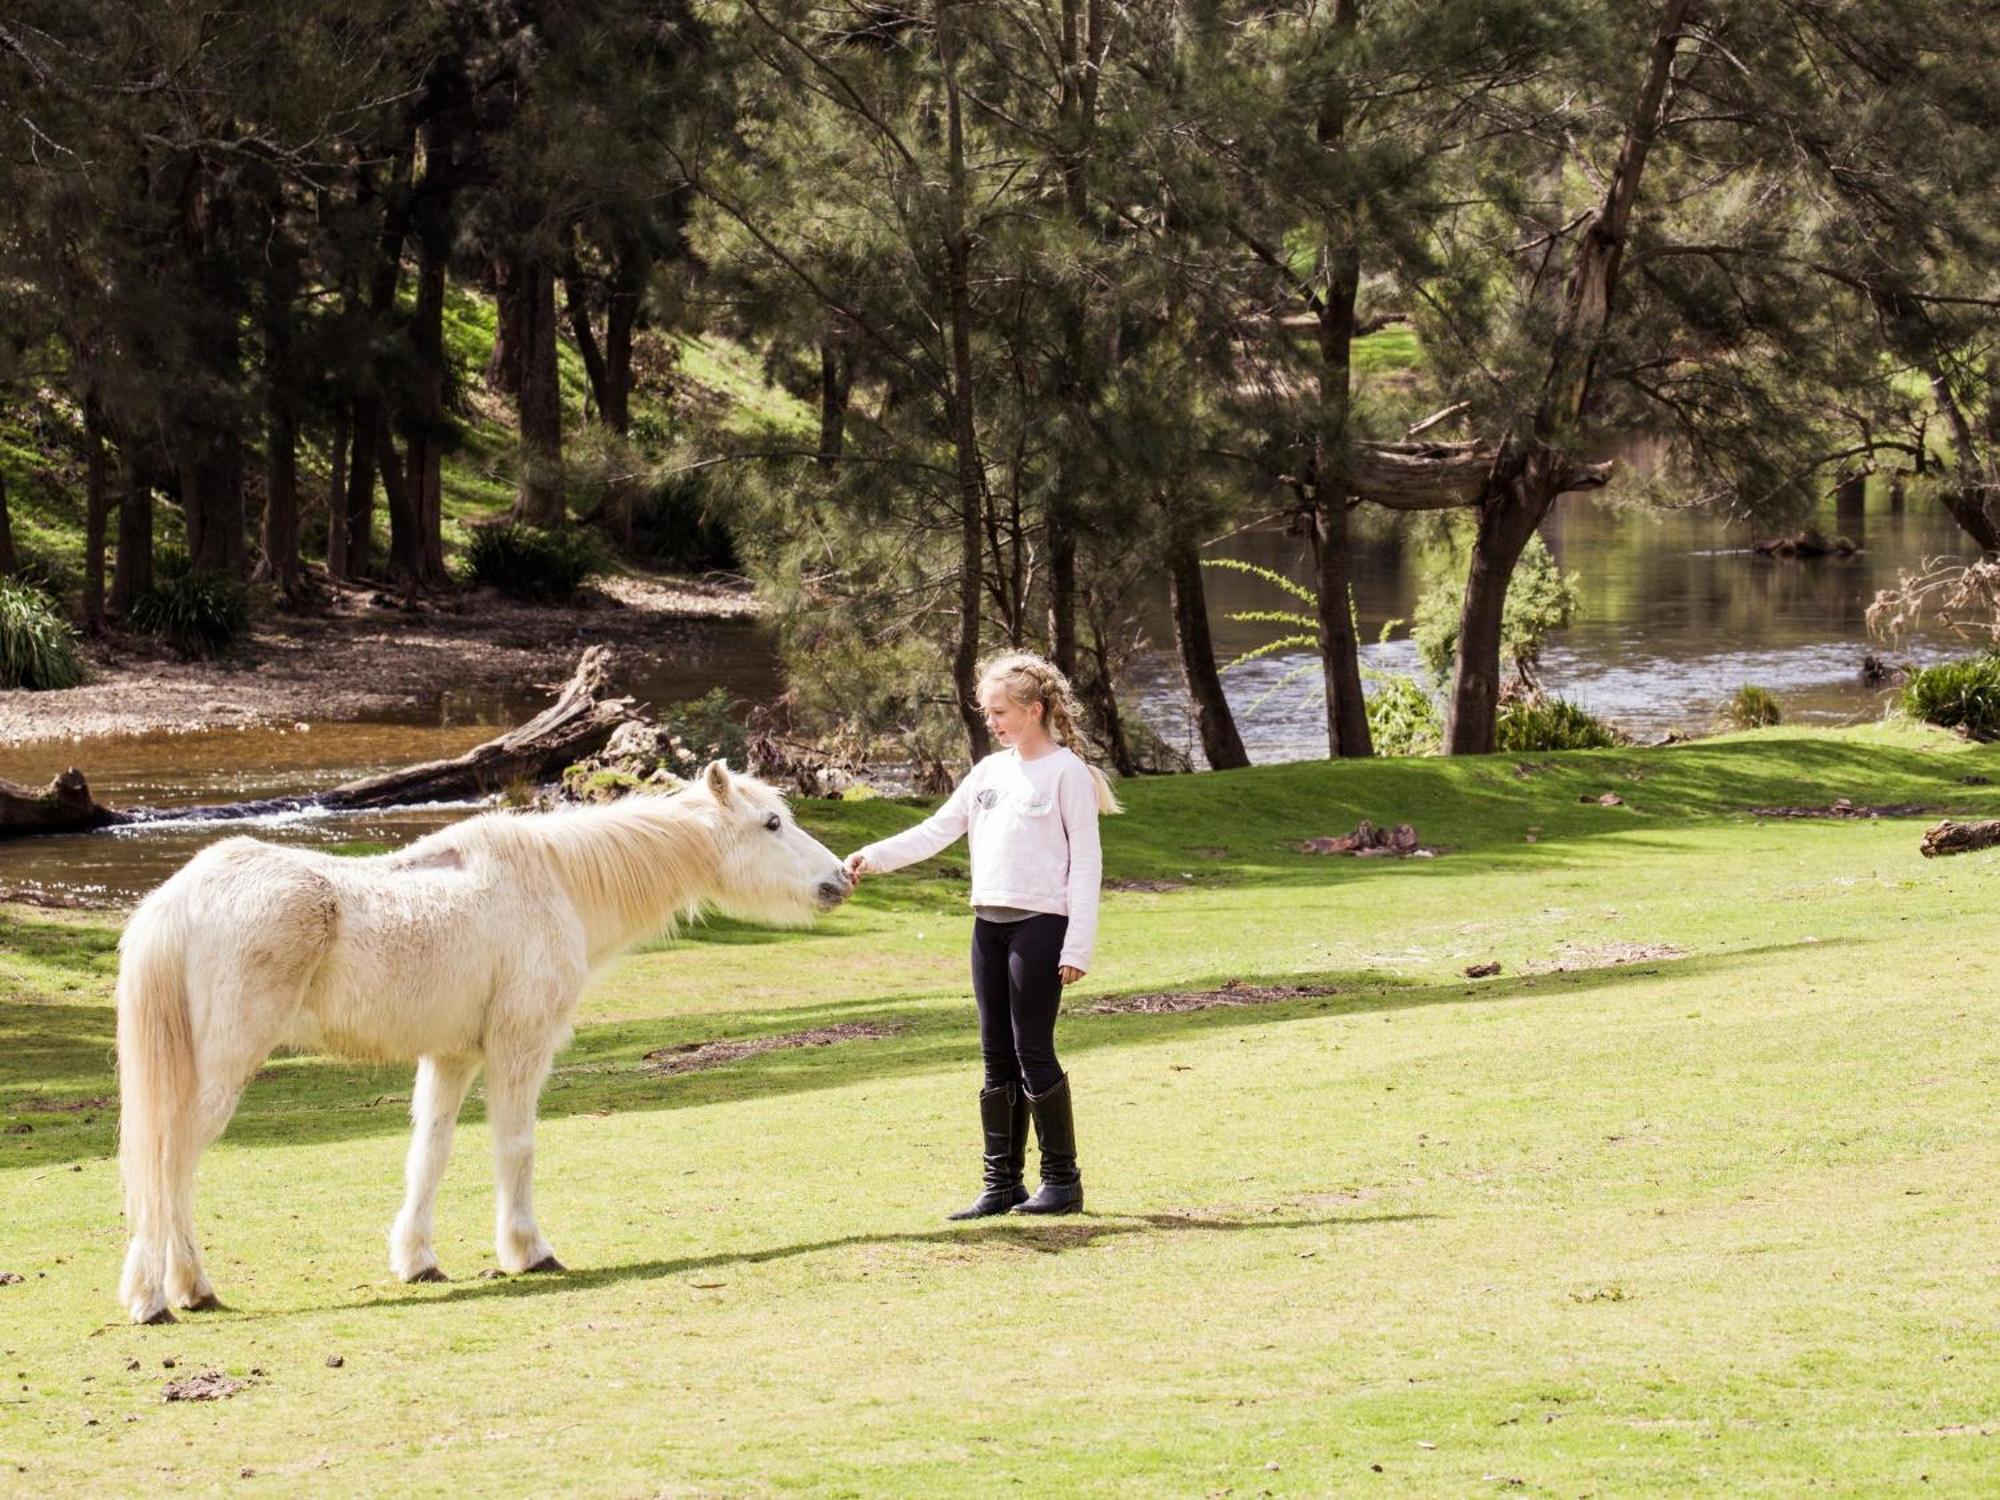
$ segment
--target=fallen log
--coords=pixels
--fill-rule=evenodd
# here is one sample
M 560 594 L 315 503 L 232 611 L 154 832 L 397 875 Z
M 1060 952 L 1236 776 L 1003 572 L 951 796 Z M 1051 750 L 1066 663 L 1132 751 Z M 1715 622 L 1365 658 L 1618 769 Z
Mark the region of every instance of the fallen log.
M 638 717 L 633 698 L 599 698 L 607 683 L 610 655 L 606 647 L 589 648 L 555 702 L 531 720 L 456 757 L 420 763 L 364 777 L 318 793 L 217 805 L 112 809 L 94 803 L 81 771 L 68 770 L 41 793 L 26 794 L 17 806 L 9 805 L 0 782 L 0 837 L 174 821 L 232 821 L 307 810 L 348 811 L 482 798 L 516 783 L 534 783 L 554 778 L 567 766 L 598 751 L 619 726 Z
M 1984 820 L 1969 822 L 1956 822 L 1948 819 L 1939 822 L 1924 832 L 1919 851 L 1926 858 L 1974 851 L 2000 844 L 2000 820 Z
M 72 767 L 56 776 L 40 790 L 0 780 L 0 838 L 46 833 L 83 831 L 128 822 L 127 816 L 95 803 L 82 772 Z

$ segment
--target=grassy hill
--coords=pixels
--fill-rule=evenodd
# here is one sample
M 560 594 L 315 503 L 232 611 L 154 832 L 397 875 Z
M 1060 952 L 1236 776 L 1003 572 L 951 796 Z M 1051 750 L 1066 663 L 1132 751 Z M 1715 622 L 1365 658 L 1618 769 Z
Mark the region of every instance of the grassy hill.
M 1769 731 L 1667 750 L 1283 767 L 1132 784 L 1129 816 L 1106 824 L 1108 894 L 1097 968 L 1070 997 L 1059 1037 L 1074 1080 L 1089 1214 L 1055 1223 L 943 1224 L 974 1186 L 976 1046 L 964 981 L 963 852 L 881 879 L 814 931 L 783 936 L 725 923 L 630 956 L 595 981 L 544 1102 L 538 1208 L 569 1275 L 490 1280 L 488 1142 L 475 1096 L 440 1203 L 439 1246 L 453 1285 L 406 1288 L 388 1279 L 382 1233 L 398 1201 L 409 1073 L 296 1057 L 271 1064 L 201 1173 L 200 1220 L 210 1267 L 231 1310 L 152 1330 L 120 1323 L 110 998 L 115 930 L 102 917 L 6 911 L 0 992 L 0 1268 L 25 1278 L 0 1290 L 0 1471 L 38 1495 L 262 1485 L 294 1493 L 899 1494 L 1764 1494 L 1986 1491 L 2000 1367 L 1993 1292 L 2000 1140 L 1990 1102 L 2000 1043 L 1989 919 L 2000 885 L 1991 857 L 1921 861 L 1918 816 L 1810 820 L 1750 811 L 1852 802 L 2000 814 L 2000 751 L 1880 726 L 1836 733 Z M 1415 822 L 1432 860 L 1329 860 L 1294 846 L 1364 818 Z M 880 801 L 801 809 L 837 850 L 912 820 L 919 809 Z M 162 1405 L 164 1382 L 211 1367 L 248 1381 L 225 1403 Z M 709 1067 L 666 1074 L 645 1054 L 719 1040 Z

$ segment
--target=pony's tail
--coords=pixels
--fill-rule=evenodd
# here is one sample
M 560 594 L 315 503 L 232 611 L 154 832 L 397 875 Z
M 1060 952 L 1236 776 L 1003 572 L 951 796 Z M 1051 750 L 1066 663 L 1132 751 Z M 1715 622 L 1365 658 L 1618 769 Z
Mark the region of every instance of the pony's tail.
M 182 941 L 176 926 L 157 906 L 142 906 L 123 934 L 116 995 L 118 1072 L 120 1089 L 119 1156 L 128 1231 L 132 1238 L 121 1287 L 121 1297 L 128 1305 L 199 1264 L 192 1238 L 192 1152 L 197 1131 L 198 1083 Z
M 1124 813 L 1124 809 L 1105 773 L 1095 765 L 1086 765 L 1094 786 L 1097 810 L 1100 815 L 1112 815 Z

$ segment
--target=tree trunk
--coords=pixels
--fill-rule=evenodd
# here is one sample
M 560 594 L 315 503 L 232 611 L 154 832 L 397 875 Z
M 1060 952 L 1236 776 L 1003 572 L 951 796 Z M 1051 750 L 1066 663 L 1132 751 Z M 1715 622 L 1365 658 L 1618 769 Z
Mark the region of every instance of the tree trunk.
M 820 422 L 816 461 L 823 468 L 832 468 L 843 453 L 853 374 L 852 342 L 838 333 L 829 333 L 820 340 Z
M 347 494 L 351 425 L 350 408 L 344 403 L 337 408 L 329 448 L 329 474 L 325 501 L 327 516 L 327 538 L 325 561 L 329 577 L 339 579 L 347 577 Z
M 565 252 L 562 279 L 564 288 L 566 309 L 574 341 L 583 360 L 593 401 L 599 413 L 605 415 L 608 405 L 608 375 L 605 356 L 599 345 L 591 320 L 587 289 L 575 243 L 573 228 Z
M 413 360 L 405 419 L 407 450 L 406 484 L 413 543 L 406 549 L 410 580 L 421 586 L 442 585 L 446 580 L 442 542 L 442 457 L 453 426 L 444 398 L 447 375 L 443 328 L 449 246 L 449 199 L 437 200 L 442 191 L 433 184 L 418 223 L 417 293 L 410 333 Z
M 234 579 L 243 578 L 247 559 L 242 450 L 234 434 L 213 432 L 204 434 L 181 469 L 182 502 L 194 571 Z
M 1322 221 L 1317 316 L 1320 359 L 1313 445 L 1312 535 L 1315 564 L 1315 613 L 1323 682 L 1329 755 L 1336 758 L 1372 755 L 1353 614 L 1349 523 L 1351 423 L 1351 362 L 1361 270 L 1359 231 L 1360 205 L 1350 189 L 1339 207 Z M 1349 106 L 1339 81 L 1322 99 L 1315 136 L 1322 151 L 1344 155 Z M 1351 33 L 1358 23 L 1359 0 L 1336 0 L 1332 20 L 1338 32 Z
M 101 406 L 93 390 L 86 392 L 83 405 L 86 470 L 86 541 L 83 592 L 84 632 L 93 635 L 102 632 L 105 622 L 105 550 L 109 508 L 108 461 Z
M 1496 498 L 1480 510 L 1462 609 L 1447 747 L 1450 754 L 1488 753 L 1493 749 L 1498 709 L 1502 623 L 1505 602 L 1515 565 L 1549 506 L 1535 497 L 1532 487 L 1524 484 Z
M 562 447 L 562 422 L 553 273 L 546 261 L 526 256 L 517 272 L 523 284 L 519 330 L 522 352 L 518 401 L 521 457 L 516 517 L 529 525 L 556 529 L 564 524 L 566 510 Z
M 1196 726 L 1208 764 L 1212 770 L 1240 769 L 1250 763 L 1230 708 L 1216 664 L 1198 551 L 1191 537 L 1176 535 L 1169 539 L 1165 552 L 1176 642 L 1185 682 L 1194 708 Z
M 1649 53 L 1647 69 L 1600 206 L 1579 241 L 1550 350 L 1549 363 L 1528 438 L 1510 437 L 1499 447 L 1482 501 L 1463 607 L 1446 742 L 1448 754 L 1489 753 L 1493 750 L 1500 674 L 1500 623 L 1511 575 L 1529 538 L 1579 470 L 1565 458 L 1563 448 L 1572 443 L 1591 391 L 1597 355 L 1609 325 L 1622 257 L 1648 153 L 1661 124 L 1668 85 L 1686 25 L 1699 0 L 1665 0 Z
M 1111 760 L 1114 770 L 1122 777 L 1137 776 L 1138 768 L 1125 734 L 1115 692 L 1115 681 L 1100 621 L 1093 621 L 1088 659 L 1081 663 L 1077 688 L 1093 723 L 1095 737 Z
M 1311 513 L 1316 576 L 1315 611 L 1325 693 L 1329 755 L 1333 757 L 1364 757 L 1373 754 L 1360 669 L 1352 603 L 1348 508 L 1341 496 L 1323 494 Z
M 268 391 L 266 433 L 266 496 L 262 542 L 265 561 L 271 577 L 287 599 L 297 596 L 300 582 L 300 559 L 298 542 L 297 445 L 296 423 L 288 395 L 275 380 Z
M 991 741 L 976 698 L 980 627 L 980 608 L 985 485 L 977 441 L 971 339 L 970 247 L 965 222 L 968 191 L 958 68 L 961 43 L 957 7 L 965 0 L 940 8 L 937 32 L 945 83 L 948 156 L 943 250 L 946 258 L 949 333 L 952 367 L 950 401 L 961 519 L 961 542 L 958 637 L 952 663 L 955 705 L 966 731 L 971 758 L 975 763 L 990 753 Z
M 352 432 L 343 525 L 345 551 L 343 568 L 336 576 L 344 580 L 359 580 L 371 576 L 373 565 L 374 498 L 377 464 L 377 438 L 381 423 L 381 402 L 374 395 L 363 395 L 353 403 Z
M 507 257 L 494 261 L 492 270 L 496 311 L 496 332 L 484 378 L 490 390 L 511 397 L 518 396 L 521 388 L 523 337 L 523 294 L 525 284 L 517 259 Z
M 13 537 L 6 479 L 4 470 L 0 470 L 0 577 L 13 577 L 18 570 L 18 558 Z
M 605 386 L 601 398 L 601 413 L 606 424 L 621 437 L 630 434 L 630 400 L 633 383 L 634 336 L 643 313 L 645 288 L 653 265 L 652 250 L 634 237 L 630 243 L 622 243 L 607 302 L 605 350 Z
M 122 444 L 125 478 L 119 509 L 117 548 L 111 592 L 111 613 L 123 618 L 136 600 L 153 590 L 153 493 L 142 474 L 141 455 L 135 444 Z
M 421 524 L 404 468 L 398 456 L 386 410 L 379 410 L 376 457 L 390 519 L 390 547 L 389 568 L 392 577 L 409 586 L 419 586 L 424 580 L 424 551 L 421 538 Z

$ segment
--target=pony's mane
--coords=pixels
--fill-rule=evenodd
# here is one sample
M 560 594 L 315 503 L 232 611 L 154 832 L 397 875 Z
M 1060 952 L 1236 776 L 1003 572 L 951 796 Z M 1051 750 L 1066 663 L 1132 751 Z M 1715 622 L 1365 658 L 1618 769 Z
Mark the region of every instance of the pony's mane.
M 667 795 L 635 793 L 610 804 L 493 820 L 497 834 L 504 830 L 542 853 L 588 928 L 593 963 L 649 933 L 672 930 L 698 913 L 719 856 L 714 825 L 703 813 L 714 810 L 709 800 L 680 792 Z

